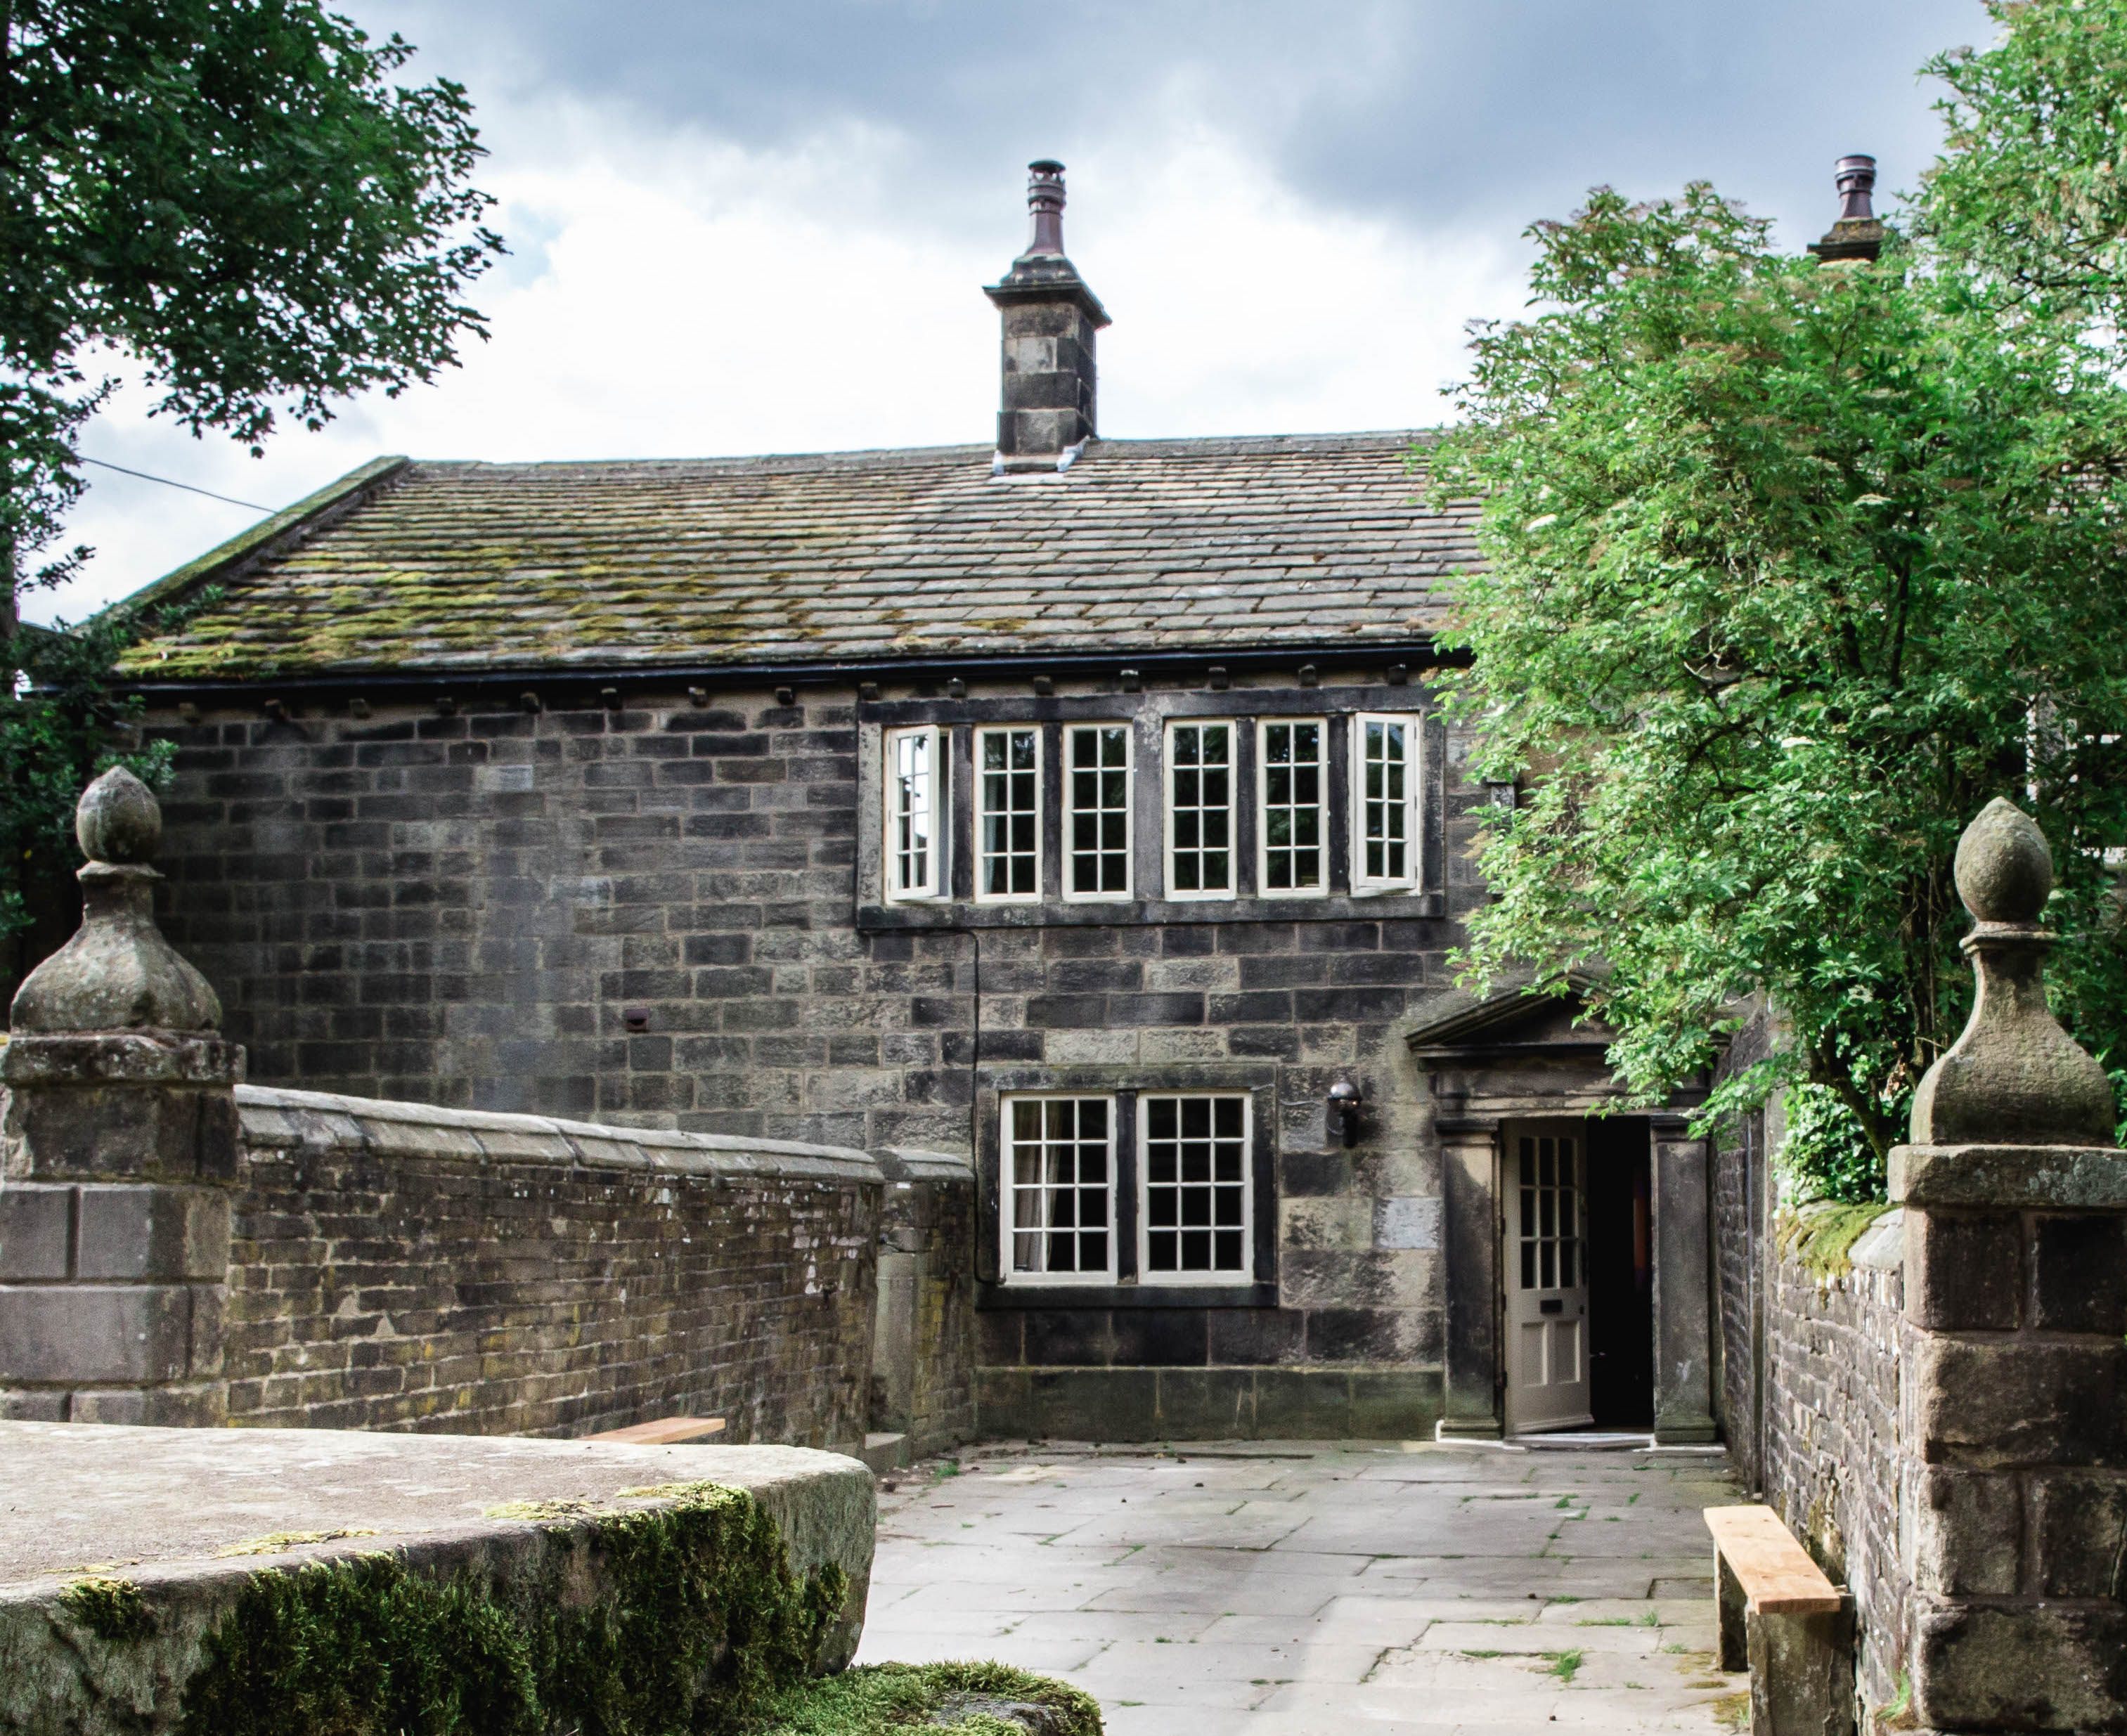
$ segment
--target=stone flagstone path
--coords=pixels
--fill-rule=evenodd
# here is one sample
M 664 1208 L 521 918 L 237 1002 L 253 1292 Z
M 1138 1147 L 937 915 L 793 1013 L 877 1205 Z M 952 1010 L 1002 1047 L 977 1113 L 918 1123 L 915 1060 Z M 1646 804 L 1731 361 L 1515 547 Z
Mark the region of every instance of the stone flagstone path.
M 1726 1731 L 1748 1715 L 1738 1701 L 1748 1682 L 1714 1667 L 1709 1541 L 1698 1510 L 1738 1498 L 1722 1459 L 1708 1455 L 1480 1449 L 1418 1444 L 1184 1444 L 1168 1450 L 993 1447 L 894 1474 L 882 1489 L 879 1548 L 860 1663 L 985 1657 L 1065 1677 L 1098 1697 L 1111 1736 L 1442 1736 L 1446 1733 Z

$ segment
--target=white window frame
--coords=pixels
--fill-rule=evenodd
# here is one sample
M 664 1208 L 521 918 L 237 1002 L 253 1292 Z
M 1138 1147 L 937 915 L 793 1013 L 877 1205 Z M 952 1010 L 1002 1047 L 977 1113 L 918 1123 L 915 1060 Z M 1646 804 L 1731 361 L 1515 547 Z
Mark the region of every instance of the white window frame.
M 881 824 L 883 892 L 888 904 L 936 901 L 949 896 L 950 884 L 946 845 L 950 827 L 950 783 L 945 757 L 950 737 L 942 726 L 934 725 L 890 728 L 882 732 Z M 900 806 L 900 779 L 897 759 L 899 744 L 915 738 L 928 741 L 931 833 L 927 873 L 920 884 L 905 885 L 901 877 L 902 855 L 897 836 L 903 816 Z
M 1069 723 L 1064 726 L 1061 740 L 1061 849 L 1059 859 L 1060 896 L 1064 901 L 1077 903 L 1112 903 L 1130 901 L 1135 896 L 1135 811 L 1136 789 L 1135 729 L 1129 721 L 1114 719 Z M 1076 891 L 1074 887 L 1073 831 L 1078 811 L 1073 802 L 1072 784 L 1074 769 L 1071 744 L 1078 732 L 1120 730 L 1124 742 L 1124 887 L 1120 890 Z
M 1233 901 L 1238 896 L 1239 867 L 1237 781 L 1240 719 L 1233 717 L 1173 718 L 1165 724 L 1163 742 L 1164 765 L 1161 781 L 1163 888 L 1165 899 L 1173 901 Z M 1228 737 L 1227 825 L 1228 887 L 1219 890 L 1177 890 L 1176 882 L 1174 779 L 1177 769 L 1173 743 L 1177 730 L 1184 729 L 1225 729 Z
M 1135 1100 L 1135 1176 L 1134 1190 L 1137 1209 L 1137 1270 L 1139 1286 L 1228 1287 L 1253 1283 L 1255 1223 L 1253 1095 L 1244 1090 L 1141 1090 Z M 1191 1100 L 1238 1100 L 1242 1105 L 1241 1150 L 1241 1265 L 1236 1268 L 1201 1272 L 1154 1270 L 1150 1261 L 1151 1224 L 1151 1104 L 1162 1100 L 1178 1102 Z
M 1419 713 L 1362 712 L 1352 715 L 1350 740 L 1350 882 L 1354 896 L 1414 892 L 1421 883 L 1420 791 L 1423 783 L 1423 721 Z M 1367 871 L 1366 729 L 1369 723 L 1398 725 L 1405 731 L 1404 810 L 1406 871 L 1402 876 L 1371 876 Z
M 1038 722 L 984 726 L 974 731 L 971 773 L 972 783 L 973 899 L 982 904 L 1038 904 L 1042 896 L 1044 840 L 1044 731 Z M 988 863 L 995 858 L 986 847 L 988 809 L 985 805 L 988 783 L 983 757 L 985 739 L 1002 736 L 1008 742 L 1013 735 L 1030 735 L 1034 744 L 1033 776 L 1034 887 L 1030 892 L 991 892 L 985 890 Z M 1003 854 L 1007 860 L 1021 853 L 1008 850 Z M 1009 769 L 1003 775 L 1008 778 L 1015 775 Z
M 1319 898 L 1328 895 L 1330 863 L 1330 722 L 1324 717 L 1296 716 L 1258 719 L 1256 737 L 1257 897 L 1267 899 Z M 1267 739 L 1272 728 L 1311 725 L 1317 728 L 1317 782 L 1318 841 L 1314 849 L 1318 858 L 1318 879 L 1312 887 L 1275 888 L 1271 885 L 1268 790 L 1271 769 Z
M 1120 1108 L 1119 1096 L 1112 1092 L 1056 1090 L 1004 1093 L 999 1096 L 997 1206 L 1001 1283 L 1011 1287 L 1050 1287 L 1117 1284 L 1119 1270 L 1119 1204 L 1121 1185 L 1116 1133 Z M 1015 1268 L 1016 1199 L 1021 1190 L 1016 1181 L 1015 1147 L 1011 1129 L 1012 1109 L 1021 1102 L 1100 1101 L 1106 1105 L 1107 1263 L 1104 1270 L 1083 1270 L 1062 1272 L 1021 1272 Z

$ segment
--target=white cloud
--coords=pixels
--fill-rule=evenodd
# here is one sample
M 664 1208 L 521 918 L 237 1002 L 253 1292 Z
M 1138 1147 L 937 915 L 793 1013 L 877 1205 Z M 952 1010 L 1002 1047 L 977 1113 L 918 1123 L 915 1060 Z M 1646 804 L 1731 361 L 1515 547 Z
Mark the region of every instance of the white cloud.
M 151 422 L 133 389 L 88 432 L 87 452 L 267 506 L 283 505 L 385 451 L 434 457 L 529 459 L 685 456 L 988 441 L 996 403 L 996 315 L 979 293 L 1023 242 L 1023 219 L 1005 190 L 995 222 L 972 236 L 926 219 L 899 140 L 879 131 L 826 131 L 796 150 L 747 150 L 696 130 L 647 130 L 622 107 L 505 98 L 485 116 L 495 152 L 484 175 L 517 255 L 475 290 L 494 333 L 436 386 L 357 403 L 324 433 L 280 435 L 262 461 Z M 1117 321 L 1101 338 L 1101 421 L 1110 437 L 1313 431 L 1422 424 L 1445 415 L 1438 388 L 1460 371 L 1464 320 L 1517 305 L 1518 258 L 1497 236 L 1415 233 L 1311 206 L 1234 139 L 1185 116 L 1149 121 L 1071 163 L 1067 237 L 1075 258 Z M 62 596 L 29 599 L 27 613 L 77 617 L 193 557 L 251 522 L 245 511 L 100 471 L 73 530 L 100 551 L 86 575 Z

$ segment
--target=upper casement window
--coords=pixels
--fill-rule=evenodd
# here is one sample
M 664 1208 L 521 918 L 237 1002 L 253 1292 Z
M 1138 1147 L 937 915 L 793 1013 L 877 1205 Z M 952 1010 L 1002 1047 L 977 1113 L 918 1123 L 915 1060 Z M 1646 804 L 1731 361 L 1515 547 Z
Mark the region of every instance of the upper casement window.
M 1322 896 L 1327 890 L 1325 782 L 1325 726 L 1320 719 L 1264 720 L 1258 725 L 1258 892 L 1259 896 Z
M 1116 1280 L 1116 1100 L 1107 1095 L 1015 1095 L 1002 1100 L 1002 1210 L 1000 1213 L 1004 1278 L 1008 1284 Z
M 983 901 L 1035 901 L 1040 896 L 1041 818 L 1041 734 L 1036 726 L 983 728 L 975 734 L 976 832 L 975 897 Z
M 883 860 L 888 901 L 910 901 L 936 899 L 944 896 L 950 884 L 944 859 L 945 817 L 948 813 L 944 732 L 936 726 L 889 730 L 883 738 L 886 794 Z
M 1352 718 L 1352 882 L 1353 892 L 1414 891 L 1419 879 L 1417 807 L 1419 719 L 1409 714 L 1361 713 Z
M 1234 896 L 1234 725 L 1227 720 L 1169 723 L 1167 729 L 1166 830 L 1167 896 L 1172 900 L 1229 899 Z
M 1131 895 L 1132 821 L 1131 817 L 1132 750 L 1130 726 L 1119 722 L 1070 726 L 1064 731 L 1066 824 L 1064 842 L 1064 896 L 1074 900 L 1128 899 Z

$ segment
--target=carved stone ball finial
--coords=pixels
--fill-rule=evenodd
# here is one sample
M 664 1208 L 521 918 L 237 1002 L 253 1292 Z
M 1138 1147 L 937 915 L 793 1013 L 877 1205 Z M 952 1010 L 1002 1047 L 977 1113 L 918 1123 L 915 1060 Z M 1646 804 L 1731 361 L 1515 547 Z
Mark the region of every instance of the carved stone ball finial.
M 2114 1125 L 2113 1092 L 2103 1067 L 2060 1027 L 2046 1002 L 2043 959 L 2054 938 L 2038 924 L 2054 880 L 2049 849 L 2036 823 L 2006 799 L 1996 798 L 1966 829 L 1955 854 L 1954 873 L 1960 897 L 1978 921 L 1961 945 L 1973 960 L 1978 993 L 1967 1028 L 1923 1078 L 1913 1103 L 1911 1138 L 1915 1145 L 2110 1145 Z
M 2053 887 L 2054 875 L 2049 849 L 2037 824 L 2008 801 L 1997 797 L 1964 832 L 1954 857 L 1954 875 L 1962 901 L 1977 920 L 1987 924 L 2037 925 Z
M 75 834 L 82 850 L 90 862 L 115 864 L 145 864 L 152 862 L 160 844 L 161 823 L 159 806 L 149 788 L 124 767 L 114 767 L 93 781 L 82 796 L 77 807 Z
M 83 901 L 83 924 L 69 942 L 30 974 L 14 998 L 10 1021 L 15 1033 L 42 1034 L 144 1030 L 199 1032 L 217 1029 L 221 1014 L 218 998 L 201 973 L 174 950 L 156 925 L 152 910 L 153 885 L 160 877 L 149 863 L 160 840 L 160 810 L 150 790 L 129 771 L 114 768 L 92 783 L 78 804 L 75 831 L 89 863 L 78 872 Z

